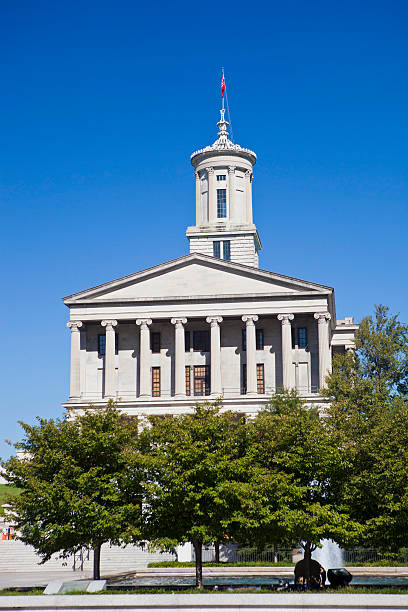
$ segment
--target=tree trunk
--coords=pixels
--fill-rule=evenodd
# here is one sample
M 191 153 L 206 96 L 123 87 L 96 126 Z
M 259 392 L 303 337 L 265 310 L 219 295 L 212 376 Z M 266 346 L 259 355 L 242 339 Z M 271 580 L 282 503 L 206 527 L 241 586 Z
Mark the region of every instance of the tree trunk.
M 196 586 L 199 590 L 203 588 L 202 567 L 202 542 L 198 540 L 193 540 L 193 544 L 195 553 L 195 558 L 196 580 Z
M 100 564 L 101 548 L 101 544 L 99 544 L 94 548 L 93 563 L 93 579 L 96 580 L 100 580 Z
M 311 546 L 311 542 L 306 542 L 304 548 L 304 554 L 305 568 L 304 572 L 305 576 L 304 577 L 306 585 L 309 589 L 311 586 L 311 551 L 312 553 Z
M 220 544 L 217 542 L 214 543 L 215 551 L 215 562 L 219 564 L 220 562 Z

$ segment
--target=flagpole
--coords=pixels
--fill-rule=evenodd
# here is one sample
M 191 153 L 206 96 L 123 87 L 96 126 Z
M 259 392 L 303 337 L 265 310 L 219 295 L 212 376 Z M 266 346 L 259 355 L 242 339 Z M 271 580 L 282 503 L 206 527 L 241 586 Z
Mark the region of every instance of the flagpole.
M 222 83 L 226 82 L 225 81 L 224 74 L 224 67 L 222 67 Z M 222 108 L 224 111 L 224 93 L 222 90 Z

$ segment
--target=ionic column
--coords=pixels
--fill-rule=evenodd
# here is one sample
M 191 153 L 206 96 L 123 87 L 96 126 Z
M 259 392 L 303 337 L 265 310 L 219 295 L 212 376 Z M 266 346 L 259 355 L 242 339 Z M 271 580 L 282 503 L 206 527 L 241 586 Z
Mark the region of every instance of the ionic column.
M 236 219 L 235 189 L 235 166 L 228 166 L 228 177 L 229 199 L 229 217 L 231 221 L 235 221 Z
M 196 224 L 197 226 L 201 224 L 202 220 L 200 209 L 200 180 L 199 173 L 195 170 L 194 174 L 196 182 Z
M 184 326 L 187 322 L 187 318 L 172 318 L 171 322 L 175 327 L 175 397 L 185 397 L 185 335 Z
M 208 200 L 209 220 L 208 218 L 209 223 L 213 223 L 217 220 L 216 202 L 214 180 L 214 170 L 211 166 L 205 170 L 207 170 L 208 178 Z
M 149 326 L 153 321 L 149 318 L 144 319 L 137 319 L 136 324 L 140 326 L 140 341 L 139 364 L 139 397 L 151 397 L 151 359 L 150 336 L 150 331 Z
M 258 319 L 258 315 L 243 315 L 242 319 L 246 324 L 246 364 L 247 386 L 247 395 L 253 395 L 257 393 L 256 345 L 256 332 L 255 323 Z
M 319 361 L 319 388 L 324 388 L 327 386 L 326 379 L 331 370 L 331 358 L 329 342 L 329 327 L 331 316 L 327 311 L 323 313 L 315 313 L 314 317 L 318 322 L 318 339 Z
M 105 364 L 104 371 L 105 375 L 104 396 L 107 398 L 113 398 L 116 396 L 115 379 L 115 332 L 114 327 L 118 325 L 116 320 L 102 320 L 101 325 L 106 328 L 105 355 Z
M 288 389 L 293 388 L 293 383 L 291 374 L 292 366 L 292 341 L 291 322 L 294 318 L 294 314 L 278 314 L 277 318 L 281 321 L 282 333 L 282 366 L 283 378 L 282 383 L 284 388 Z
M 80 328 L 84 324 L 80 321 L 68 321 L 67 326 L 71 331 L 71 353 L 70 376 L 70 392 L 69 399 L 75 400 L 79 400 L 81 395 L 80 359 Z
M 222 394 L 221 365 L 220 329 L 219 325 L 224 319 L 220 316 L 209 316 L 205 319 L 211 326 L 211 352 L 210 356 L 211 362 L 210 372 L 211 378 L 211 395 L 218 396 Z

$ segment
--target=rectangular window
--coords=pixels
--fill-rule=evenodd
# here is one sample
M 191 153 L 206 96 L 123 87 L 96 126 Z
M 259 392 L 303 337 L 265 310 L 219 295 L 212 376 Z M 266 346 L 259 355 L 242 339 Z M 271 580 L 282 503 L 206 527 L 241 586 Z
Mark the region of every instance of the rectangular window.
M 299 348 L 306 348 L 307 346 L 307 328 L 303 327 L 299 327 L 301 328 L 297 328 L 297 343 Z
M 186 395 L 189 396 L 191 395 L 191 375 L 190 366 L 185 366 L 185 381 Z
M 217 189 L 217 218 L 226 218 L 226 189 Z
M 260 394 L 264 394 L 265 392 L 264 370 L 264 364 L 257 364 L 257 393 Z
M 193 350 L 203 352 L 210 352 L 210 334 L 208 330 L 203 331 L 193 331 Z
M 231 259 L 230 246 L 230 241 L 223 241 L 223 259 L 225 260 L 229 260 Z
M 186 352 L 190 351 L 191 346 L 190 341 L 190 331 L 185 331 L 185 350 Z
M 220 258 L 220 241 L 213 241 L 213 256 L 217 258 Z
M 99 356 L 104 356 L 106 351 L 106 335 L 104 334 L 98 334 L 98 352 Z
M 242 350 L 245 351 L 246 351 L 246 329 L 243 329 L 242 332 Z
M 256 349 L 259 350 L 263 350 L 264 348 L 264 330 L 262 329 L 256 329 Z
M 307 328 L 303 327 L 297 328 L 293 328 L 292 326 L 292 347 L 293 349 L 297 345 L 298 348 L 307 348 Z
M 160 332 L 152 332 L 151 335 L 151 349 L 152 353 L 160 353 L 161 347 L 161 341 Z
M 217 181 L 225 181 L 226 179 L 226 175 L 217 175 Z
M 247 392 L 247 371 L 246 364 L 243 364 L 242 369 L 242 394 L 246 394 Z
M 194 396 L 210 395 L 210 366 L 194 366 Z
M 152 396 L 155 397 L 160 397 L 160 367 L 152 367 Z
M 106 334 L 98 334 L 98 354 L 100 357 L 105 356 L 106 352 Z M 115 355 L 119 354 L 118 353 L 119 347 L 119 335 L 116 331 L 115 336 Z

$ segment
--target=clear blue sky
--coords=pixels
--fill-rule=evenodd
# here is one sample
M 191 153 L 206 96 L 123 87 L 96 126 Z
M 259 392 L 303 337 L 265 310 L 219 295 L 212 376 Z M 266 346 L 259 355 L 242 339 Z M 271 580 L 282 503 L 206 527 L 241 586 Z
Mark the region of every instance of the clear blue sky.
M 1 88 L 0 117 L 1 151 L 0 177 L 2 272 L 0 376 L 1 380 L 0 439 L 19 439 L 18 418 L 32 423 L 36 415 L 53 416 L 62 414 L 60 403 L 68 397 L 69 349 L 68 312 L 60 297 L 185 254 L 188 247 L 184 234 L 186 226 L 193 223 L 195 188 L 189 153 L 214 141 L 218 119 L 220 67 L 225 66 L 235 141 L 257 151 L 254 185 L 254 216 L 263 244 L 260 267 L 336 287 L 337 318 L 353 314 L 358 320 L 371 311 L 375 303 L 386 303 L 408 321 L 407 258 L 407 142 L 407 3 L 402 1 L 294 1 L 177 3 L 91 0 L 66 2 L 5 0 L 0 5 Z M 8 455 L 8 447 L 0 443 L 0 456 Z

